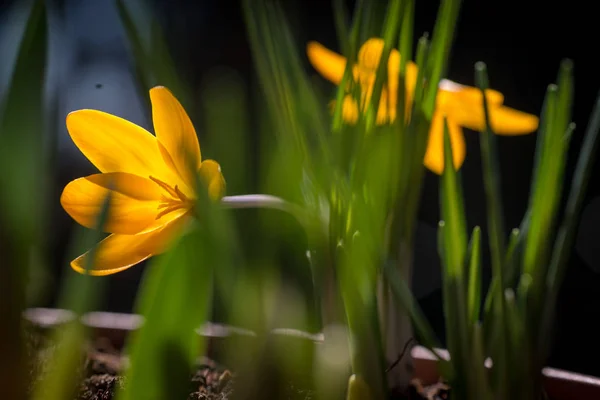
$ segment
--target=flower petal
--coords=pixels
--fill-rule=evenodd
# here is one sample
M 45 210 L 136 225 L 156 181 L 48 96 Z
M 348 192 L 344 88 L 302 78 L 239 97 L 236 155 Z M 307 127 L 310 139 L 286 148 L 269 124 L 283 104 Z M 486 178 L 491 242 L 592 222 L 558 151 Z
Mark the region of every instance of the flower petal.
M 71 181 L 64 189 L 60 200 L 65 211 L 78 223 L 89 228 L 96 228 L 97 220 L 107 195 L 112 192 L 109 213 L 109 217 L 106 223 L 105 231 L 113 233 L 128 234 L 134 234 L 149 226 L 155 220 L 161 194 L 160 188 L 151 180 L 127 173 L 116 172 L 114 173 L 96 174 Z
M 489 106 L 489 114 L 491 126 L 494 133 L 502 135 L 522 135 L 537 131 L 539 120 L 537 116 L 504 106 Z M 446 109 L 448 113 L 456 123 L 467 128 L 481 132 L 485 130 L 485 115 L 482 103 L 478 105 L 459 102 L 455 102 Z
M 93 268 L 89 271 L 90 275 L 99 276 L 111 275 L 120 272 L 153 256 L 161 253 L 165 251 L 182 227 L 186 220 L 185 218 L 177 218 L 158 229 L 146 233 L 134 235 L 111 234 L 99 243 L 97 249 L 95 262 Z M 76 271 L 82 274 L 86 272 L 86 265 L 89 255 L 88 251 L 71 262 L 71 267 Z
M 203 161 L 198 172 L 201 178 L 207 186 L 208 194 L 211 199 L 215 201 L 220 200 L 225 195 L 226 183 L 222 174 L 220 165 L 216 161 L 208 159 L 208 160 Z
M 102 172 L 124 172 L 145 177 L 152 175 L 159 177 L 164 180 L 169 180 L 169 176 L 165 176 L 166 169 L 158 148 L 156 138 L 149 132 L 139 126 L 119 117 L 101 111 L 84 109 L 72 112 L 67 116 L 66 121 L 67 128 L 72 139 L 81 152 Z
M 444 167 L 444 129 L 443 114 L 435 110 L 431 125 L 427 147 L 424 159 L 424 165 L 430 170 L 438 175 L 442 174 Z M 463 132 L 460 126 L 452 119 L 449 116 L 447 119 L 453 156 L 454 165 L 456 169 L 460 168 L 464 161 L 466 153 L 466 147 Z
M 470 86 L 463 85 L 447 79 L 442 79 L 439 85 L 439 89 L 446 92 L 450 92 L 461 98 L 461 101 L 469 102 L 478 105 L 482 104 L 483 97 L 479 88 Z M 488 104 L 493 105 L 501 105 L 505 99 L 501 92 L 491 89 L 486 89 Z
M 307 55 L 314 68 L 325 78 L 335 84 L 340 84 L 342 80 L 347 61 L 345 57 L 328 49 L 319 43 L 312 41 L 307 44 Z
M 166 161 L 167 165 L 172 165 L 177 173 L 189 186 L 193 187 L 194 180 L 193 175 L 201 163 L 201 155 L 199 141 L 194 127 L 188 115 L 180 103 L 166 87 L 155 87 L 150 90 L 150 95 L 152 106 L 152 114 L 154 127 L 157 139 L 164 148 L 167 154 L 161 152 Z

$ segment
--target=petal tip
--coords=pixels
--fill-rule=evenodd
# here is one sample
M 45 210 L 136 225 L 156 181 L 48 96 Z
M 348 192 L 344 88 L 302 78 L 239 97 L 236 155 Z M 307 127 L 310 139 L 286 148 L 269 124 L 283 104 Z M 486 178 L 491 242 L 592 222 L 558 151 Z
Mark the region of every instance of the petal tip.
M 154 92 L 161 91 L 166 91 L 170 92 L 170 91 L 166 86 L 160 85 L 159 85 L 152 87 L 149 91 L 150 95 L 151 94 Z

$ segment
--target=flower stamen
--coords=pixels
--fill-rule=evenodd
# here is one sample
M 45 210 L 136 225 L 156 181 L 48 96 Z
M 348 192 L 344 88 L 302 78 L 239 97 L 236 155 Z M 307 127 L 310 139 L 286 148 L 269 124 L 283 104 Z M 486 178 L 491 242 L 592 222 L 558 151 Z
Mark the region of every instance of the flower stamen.
M 172 187 L 166 183 L 152 176 L 149 176 L 149 179 L 158 184 L 169 196 L 163 195 L 161 200 L 157 208 L 159 212 L 156 217 L 156 220 L 167 214 L 178 209 L 188 207 L 191 203 L 188 198 L 178 187 L 178 184 Z

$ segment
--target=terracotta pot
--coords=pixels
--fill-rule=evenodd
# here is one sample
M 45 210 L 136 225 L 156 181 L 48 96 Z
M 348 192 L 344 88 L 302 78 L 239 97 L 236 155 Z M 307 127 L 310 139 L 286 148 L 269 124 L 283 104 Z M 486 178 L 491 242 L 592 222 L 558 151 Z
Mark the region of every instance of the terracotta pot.
M 593 377 L 554 368 L 547 367 L 542 370 L 544 378 L 544 386 L 550 400 L 577 400 L 600 399 L 600 378 Z M 91 329 L 95 337 L 107 337 L 115 346 L 120 347 L 124 344 L 127 334 L 140 326 L 143 320 L 141 316 L 134 314 L 103 312 L 93 312 L 82 316 L 83 323 Z M 246 337 L 250 340 L 257 336 L 251 331 L 222 324 L 208 322 L 198 329 L 198 334 L 207 338 L 207 356 L 217 359 L 227 345 L 228 341 L 224 339 L 234 336 L 238 338 Z M 439 381 L 440 376 L 438 370 L 435 356 L 427 349 L 421 346 L 416 346 L 411 349 L 415 370 L 415 376 L 425 385 L 432 384 Z M 68 311 L 59 309 L 37 308 L 26 310 L 24 317 L 35 325 L 42 328 L 52 328 L 70 320 L 75 317 Z M 272 330 L 272 334 L 287 344 L 293 341 L 299 341 L 301 346 L 306 342 L 322 342 L 323 338 L 321 334 L 311 334 L 291 329 Z M 437 349 L 438 353 L 447 359 L 449 353 L 443 349 Z

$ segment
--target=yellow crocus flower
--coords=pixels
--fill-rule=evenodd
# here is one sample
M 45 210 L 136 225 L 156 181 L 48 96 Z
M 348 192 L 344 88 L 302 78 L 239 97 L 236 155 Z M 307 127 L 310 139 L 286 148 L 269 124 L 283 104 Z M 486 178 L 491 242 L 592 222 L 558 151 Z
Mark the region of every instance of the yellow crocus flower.
M 210 199 L 217 201 L 224 196 L 225 182 L 219 164 L 211 159 L 202 161 L 198 138 L 192 122 L 182 106 L 169 90 L 163 87 L 155 87 L 150 90 L 153 123 L 156 136 L 139 126 L 119 117 L 101 111 L 85 109 L 72 112 L 67 116 L 66 123 L 71 138 L 83 154 L 99 169 L 100 173 L 73 180 L 64 189 L 60 200 L 63 207 L 74 220 L 85 227 L 95 228 L 105 197 L 112 191 L 109 215 L 104 229 L 111 234 L 99 243 L 93 268 L 89 274 L 101 276 L 120 272 L 150 257 L 165 251 L 170 242 L 182 229 L 189 218 L 193 218 L 195 177 L 190 165 L 194 166 L 207 189 Z M 78 272 L 85 273 L 87 252 L 71 262 L 71 267 Z
M 435 174 L 443 173 L 443 116 L 447 118 L 455 168 L 459 169 L 464 161 L 466 150 L 462 127 L 478 131 L 485 130 L 485 118 L 481 92 L 478 88 L 466 86 L 443 78 L 440 83 L 436 99 L 436 105 L 431 124 L 428 143 L 424 160 L 424 165 Z M 504 97 L 499 91 L 487 90 L 487 96 L 490 113 L 490 121 L 493 132 L 500 135 L 520 135 L 537 131 L 539 121 L 536 116 L 503 106 Z M 354 80 L 360 84 L 362 97 L 363 111 L 368 104 L 373 88 L 377 68 L 383 51 L 384 41 L 379 38 L 372 38 L 365 42 L 359 51 L 357 64 L 352 69 Z M 307 55 L 314 68 L 325 78 L 335 84 L 341 83 L 346 65 L 346 58 L 316 42 L 309 42 L 307 46 Z M 376 120 L 378 125 L 393 122 L 396 117 L 400 56 L 398 50 L 392 49 L 388 62 L 388 80 L 382 92 Z M 406 72 L 406 114 L 408 119 L 419 68 L 414 62 L 408 62 Z M 347 123 L 356 123 L 359 115 L 359 108 L 352 96 L 348 93 L 344 99 L 342 116 Z

